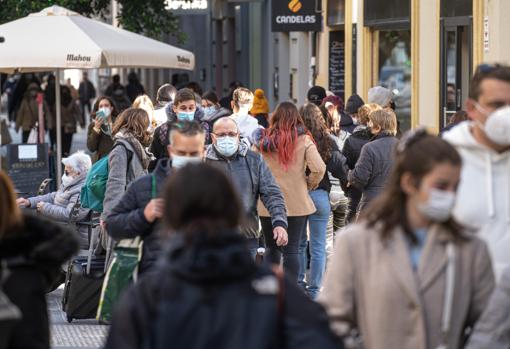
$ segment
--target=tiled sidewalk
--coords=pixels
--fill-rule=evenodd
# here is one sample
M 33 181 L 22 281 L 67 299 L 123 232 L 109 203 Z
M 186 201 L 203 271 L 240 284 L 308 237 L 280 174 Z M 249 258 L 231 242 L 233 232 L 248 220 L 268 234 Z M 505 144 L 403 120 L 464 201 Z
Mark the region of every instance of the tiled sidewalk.
M 108 330 L 108 326 L 100 325 L 94 320 L 75 320 L 71 323 L 67 322 L 65 314 L 62 310 L 61 302 L 63 290 L 63 284 L 60 288 L 48 295 L 48 303 L 51 326 L 51 341 L 52 349 L 67 349 L 76 348 L 97 349 L 102 348 Z

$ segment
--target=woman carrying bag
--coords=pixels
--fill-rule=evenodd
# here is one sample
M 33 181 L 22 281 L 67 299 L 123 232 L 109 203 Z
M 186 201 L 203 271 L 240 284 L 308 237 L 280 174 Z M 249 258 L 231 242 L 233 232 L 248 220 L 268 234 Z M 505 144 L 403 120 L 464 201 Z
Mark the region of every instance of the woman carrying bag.
M 338 234 L 332 262 L 327 271 L 323 290 L 318 300 L 324 305 L 329 315 L 333 331 L 340 336 L 347 337 L 354 332 L 358 333 L 365 349 L 431 349 L 442 348 L 455 349 L 463 347 L 466 331 L 474 326 L 486 306 L 494 286 L 494 279 L 490 257 L 485 243 L 462 228 L 451 215 L 460 177 L 461 158 L 455 149 L 445 141 L 429 135 L 422 129 L 405 136 L 397 147 L 396 163 L 386 187 L 379 197 L 369 205 L 357 223 Z

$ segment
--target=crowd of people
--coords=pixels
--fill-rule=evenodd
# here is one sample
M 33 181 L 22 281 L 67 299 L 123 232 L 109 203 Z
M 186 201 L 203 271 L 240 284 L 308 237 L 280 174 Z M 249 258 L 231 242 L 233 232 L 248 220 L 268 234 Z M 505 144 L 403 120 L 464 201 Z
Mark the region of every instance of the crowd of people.
M 90 213 L 98 217 L 102 248 L 124 239 L 141 239 L 141 254 L 133 284 L 117 302 L 105 348 L 164 348 L 170 346 L 192 348 L 426 348 L 510 348 L 510 253 L 510 66 L 481 64 L 473 76 L 466 107 L 439 137 L 423 127 L 401 133 L 391 91 L 379 85 L 369 89 L 367 103 L 357 94 L 344 101 L 318 85 L 309 89 L 305 105 L 282 101 L 271 111 L 263 90 L 252 91 L 233 82 L 228 95 L 221 100 L 214 91 L 203 92 L 196 82 L 178 90 L 168 83 L 160 87 L 154 104 L 134 76 L 130 76 L 130 88 L 123 88 L 118 79 L 93 104 L 87 138 L 88 155 L 81 151 L 62 159 L 65 170 L 60 190 L 49 195 L 17 199 L 10 178 L 0 172 L 0 258 L 2 262 L 1 289 L 24 316 L 10 333 L 8 348 L 49 348 L 44 293 L 62 277 L 61 264 L 90 243 L 91 235 L 79 230 L 79 240 L 62 228 L 74 207 L 78 206 L 94 169 L 107 168 L 99 211 Z M 29 114 L 37 85 L 29 85 L 27 96 L 19 109 Z M 129 98 L 129 108 L 119 106 L 120 91 Z M 38 308 L 41 321 L 34 324 L 33 310 Z M 90 86 L 84 85 L 82 89 L 93 99 Z M 38 280 L 21 287 L 24 279 Z M 66 244 L 56 254 L 48 251 Z M 29 214 L 30 209 L 37 210 L 39 218 Z

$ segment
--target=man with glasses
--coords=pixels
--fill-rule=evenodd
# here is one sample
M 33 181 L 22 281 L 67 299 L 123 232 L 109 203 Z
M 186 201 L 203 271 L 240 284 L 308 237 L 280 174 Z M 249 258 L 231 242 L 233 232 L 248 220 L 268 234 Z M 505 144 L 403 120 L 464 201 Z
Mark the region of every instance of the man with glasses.
M 500 276 L 505 266 L 510 266 L 510 80 L 510 67 L 505 65 L 488 65 L 484 64 L 477 68 L 470 85 L 469 98 L 465 103 L 469 121 L 460 124 L 444 134 L 444 138 L 455 146 L 463 158 L 463 165 L 456 206 L 454 211 L 455 217 L 461 224 L 477 229 L 480 235 L 487 243 L 493 259 L 496 276 Z
M 257 203 L 259 198 L 270 213 L 273 227 L 274 238 L 278 246 L 284 246 L 288 243 L 287 230 L 287 218 L 284 197 L 271 172 L 264 161 L 261 155 L 248 149 L 247 145 L 240 141 L 239 129 L 236 122 L 232 118 L 224 117 L 217 120 L 214 124 L 212 136 L 212 143 L 206 150 L 206 162 L 225 171 L 232 181 L 239 193 L 246 212 L 246 217 L 241 230 L 248 240 L 250 251 L 254 257 L 257 250 L 260 233 L 257 209 Z

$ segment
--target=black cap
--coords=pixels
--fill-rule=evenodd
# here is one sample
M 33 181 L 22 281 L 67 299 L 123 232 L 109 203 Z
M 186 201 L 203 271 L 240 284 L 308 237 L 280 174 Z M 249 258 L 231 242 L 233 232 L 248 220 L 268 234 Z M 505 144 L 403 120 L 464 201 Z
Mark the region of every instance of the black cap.
M 353 114 L 357 113 L 359 108 L 363 106 L 365 104 L 361 97 L 356 94 L 352 94 L 354 95 L 350 96 L 346 103 L 345 110 L 348 114 Z
M 314 86 L 309 89 L 309 90 L 307 94 L 307 99 L 312 103 L 319 105 L 323 102 L 322 101 L 326 96 L 326 91 L 323 87 L 319 86 Z

